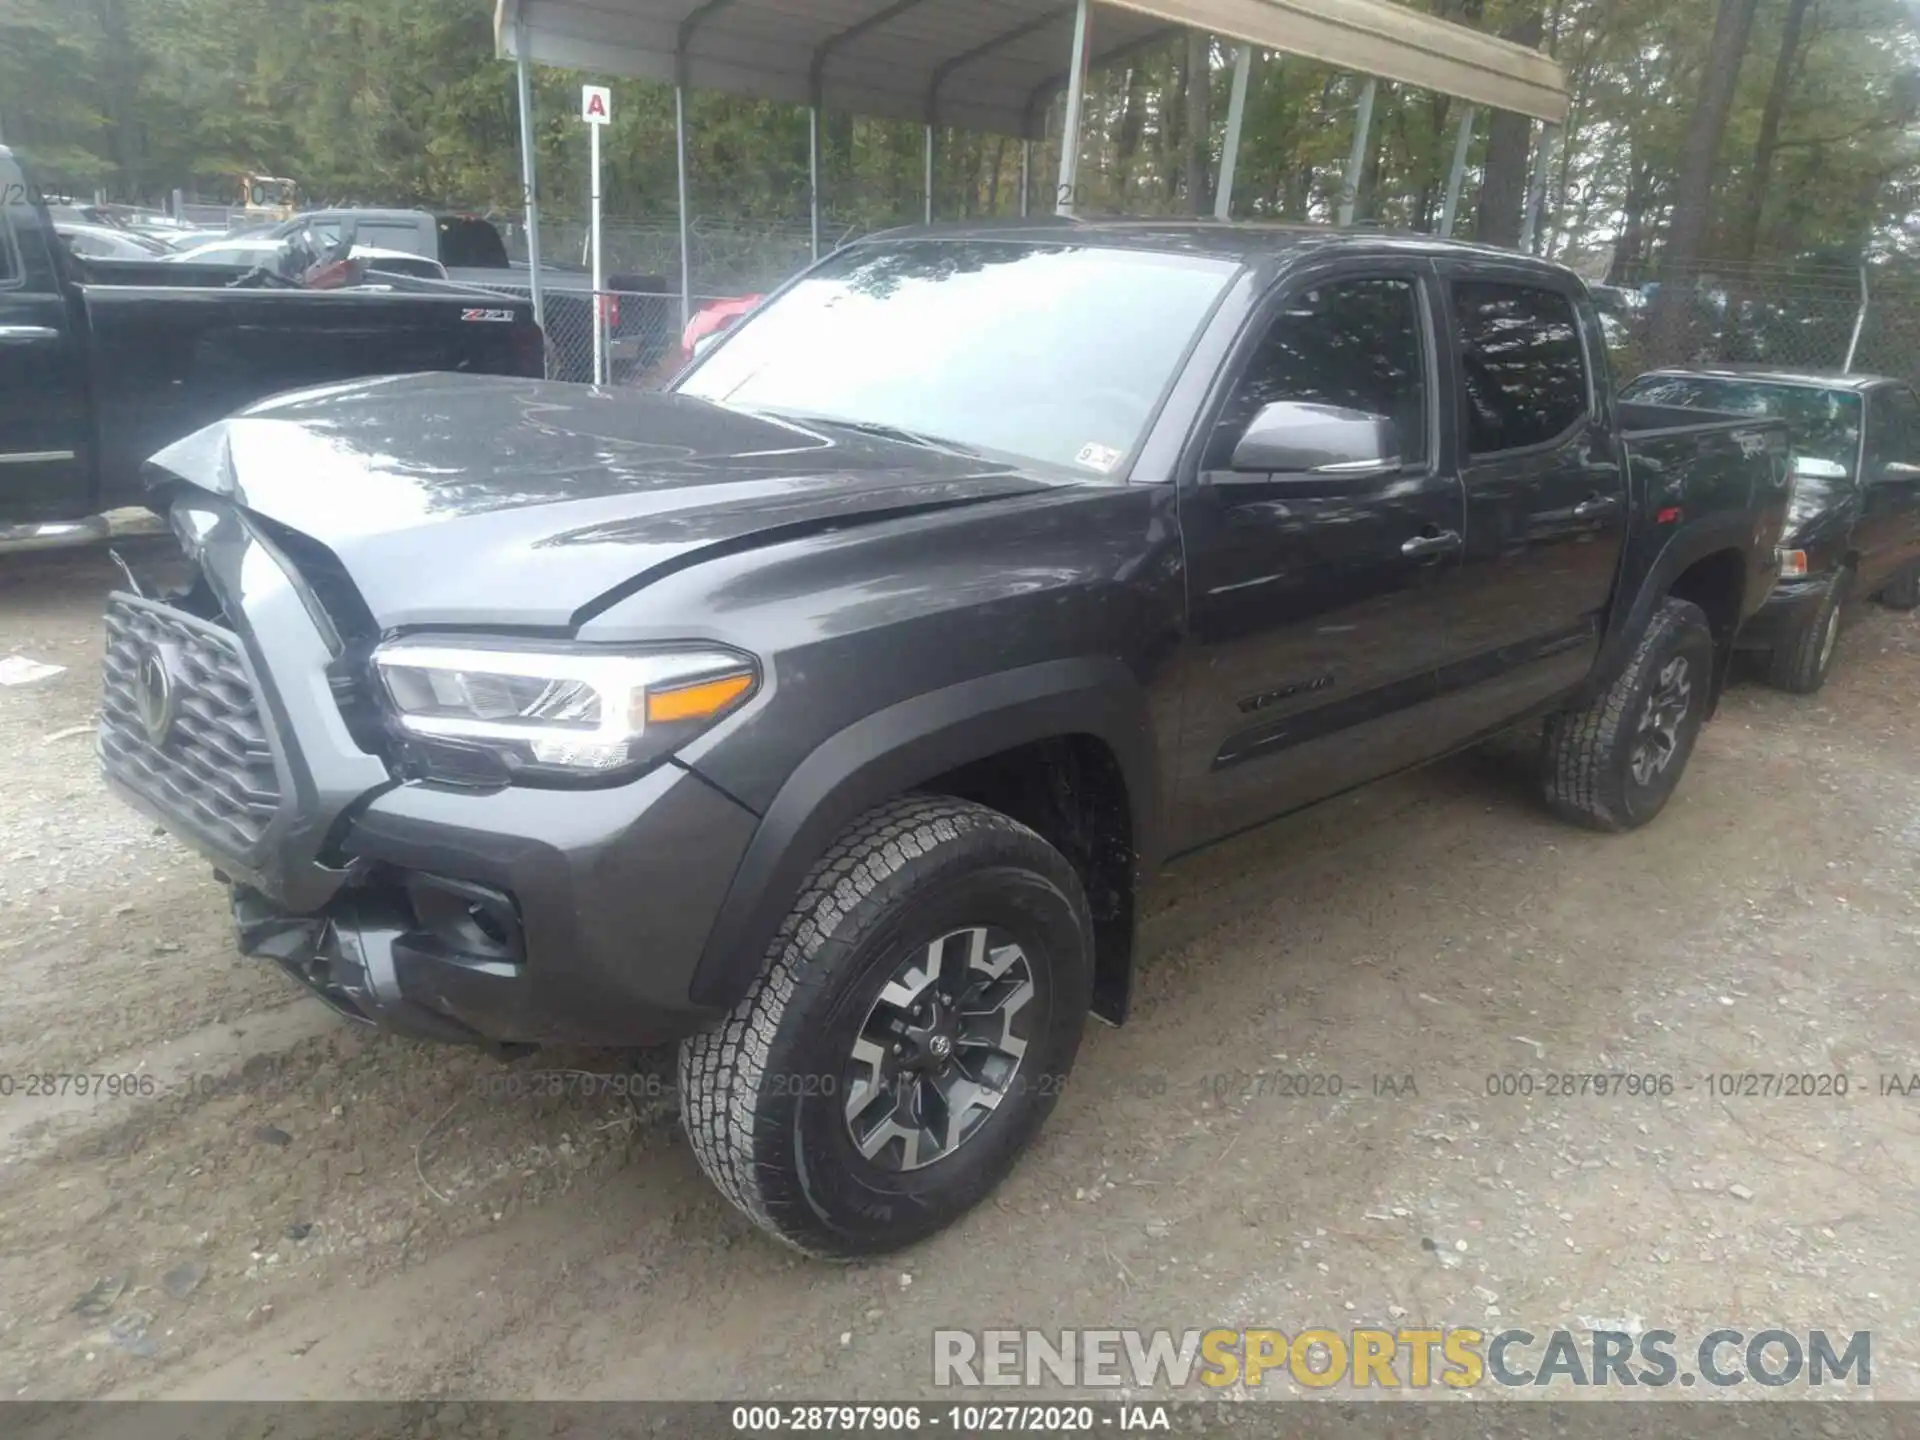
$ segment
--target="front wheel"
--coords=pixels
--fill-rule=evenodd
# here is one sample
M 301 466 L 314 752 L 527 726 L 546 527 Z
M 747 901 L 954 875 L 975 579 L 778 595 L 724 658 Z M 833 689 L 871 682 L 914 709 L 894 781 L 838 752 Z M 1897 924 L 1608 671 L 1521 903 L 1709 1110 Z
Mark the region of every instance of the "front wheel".
M 845 831 L 813 870 L 772 944 L 766 970 L 719 1028 L 682 1042 L 679 1067 L 685 1127 L 701 1167 L 735 1205 L 770 1234 L 811 1255 L 845 1257 L 888 1252 L 938 1231 L 978 1202 L 1004 1177 L 1057 1100 L 1080 1042 L 1092 991 L 1092 927 L 1078 877 L 1063 856 L 1033 831 L 997 811 L 946 797 L 904 797 L 870 811 Z
M 1583 709 L 1550 715 L 1543 730 L 1542 770 L 1546 803 L 1560 817 L 1597 829 L 1620 832 L 1647 823 L 1666 805 L 1689 759 L 1709 704 L 1716 647 L 1706 615 L 1694 603 L 1668 598 L 1655 611 L 1630 660 L 1606 691 Z
M 1848 575 L 1844 570 L 1835 575 L 1816 605 L 1808 607 L 1808 612 L 1772 650 L 1764 673 L 1767 684 L 1793 694 L 1810 695 L 1822 688 L 1831 670 L 1842 626 Z

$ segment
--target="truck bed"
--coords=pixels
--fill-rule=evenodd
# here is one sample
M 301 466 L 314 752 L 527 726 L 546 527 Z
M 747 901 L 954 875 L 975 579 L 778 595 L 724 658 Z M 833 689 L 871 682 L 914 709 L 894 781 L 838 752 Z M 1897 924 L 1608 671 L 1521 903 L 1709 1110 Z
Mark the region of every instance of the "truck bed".
M 414 277 L 381 275 L 377 283 L 331 290 L 234 287 L 235 268 L 127 261 L 87 263 L 78 286 L 86 325 L 100 487 L 93 509 L 136 502 L 139 470 L 146 457 L 166 444 L 271 393 L 347 379 L 437 370 L 540 376 L 544 367 L 540 333 L 532 324 L 530 305 L 487 291 Z
M 1777 546 L 1792 493 L 1787 424 L 1769 418 L 1618 401 L 1617 417 L 1628 466 L 1629 503 L 1644 520 L 1630 529 L 1623 561 L 1627 573 L 1655 573 L 1660 552 L 1685 531 L 1707 529 L 1721 533 L 1729 548 L 1748 556 L 1742 590 L 1750 607 L 1770 591 L 1778 576 Z M 1756 462 L 1762 452 L 1771 456 L 1770 466 Z

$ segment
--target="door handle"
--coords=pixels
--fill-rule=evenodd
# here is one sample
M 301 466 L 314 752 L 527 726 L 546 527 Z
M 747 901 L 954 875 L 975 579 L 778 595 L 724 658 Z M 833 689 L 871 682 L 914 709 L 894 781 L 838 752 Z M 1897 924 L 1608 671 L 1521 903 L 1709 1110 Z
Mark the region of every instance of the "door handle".
M 0 325 L 0 344 L 19 343 L 58 339 L 61 332 L 49 327 L 29 325 Z
M 1615 496 L 1596 495 L 1574 506 L 1572 516 L 1577 520 L 1590 520 L 1610 515 L 1620 508 L 1620 499 Z
M 1414 559 L 1427 558 L 1457 552 L 1462 548 L 1462 538 L 1457 532 L 1448 530 L 1430 534 L 1417 535 L 1404 541 L 1400 548 L 1403 556 Z

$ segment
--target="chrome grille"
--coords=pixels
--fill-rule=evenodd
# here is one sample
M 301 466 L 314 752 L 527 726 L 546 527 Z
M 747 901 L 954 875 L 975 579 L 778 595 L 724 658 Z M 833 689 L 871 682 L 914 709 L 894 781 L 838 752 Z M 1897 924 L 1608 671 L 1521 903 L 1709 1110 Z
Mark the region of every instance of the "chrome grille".
M 120 594 L 109 598 L 100 739 L 102 760 L 110 775 L 223 848 L 245 855 L 257 846 L 280 806 L 280 783 L 257 692 L 236 638 L 229 632 L 185 614 Z

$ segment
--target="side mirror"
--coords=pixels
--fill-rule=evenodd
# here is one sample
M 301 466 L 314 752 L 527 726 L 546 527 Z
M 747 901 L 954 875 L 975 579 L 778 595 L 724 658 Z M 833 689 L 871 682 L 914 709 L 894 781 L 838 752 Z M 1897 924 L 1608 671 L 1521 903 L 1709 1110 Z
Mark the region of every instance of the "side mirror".
M 1397 471 L 1402 462 L 1396 424 L 1384 416 L 1341 407 L 1313 403 L 1282 401 L 1268 404 L 1257 413 L 1236 444 L 1229 465 L 1233 471 L 1245 473 L 1289 472 L 1331 476 L 1363 476 Z

